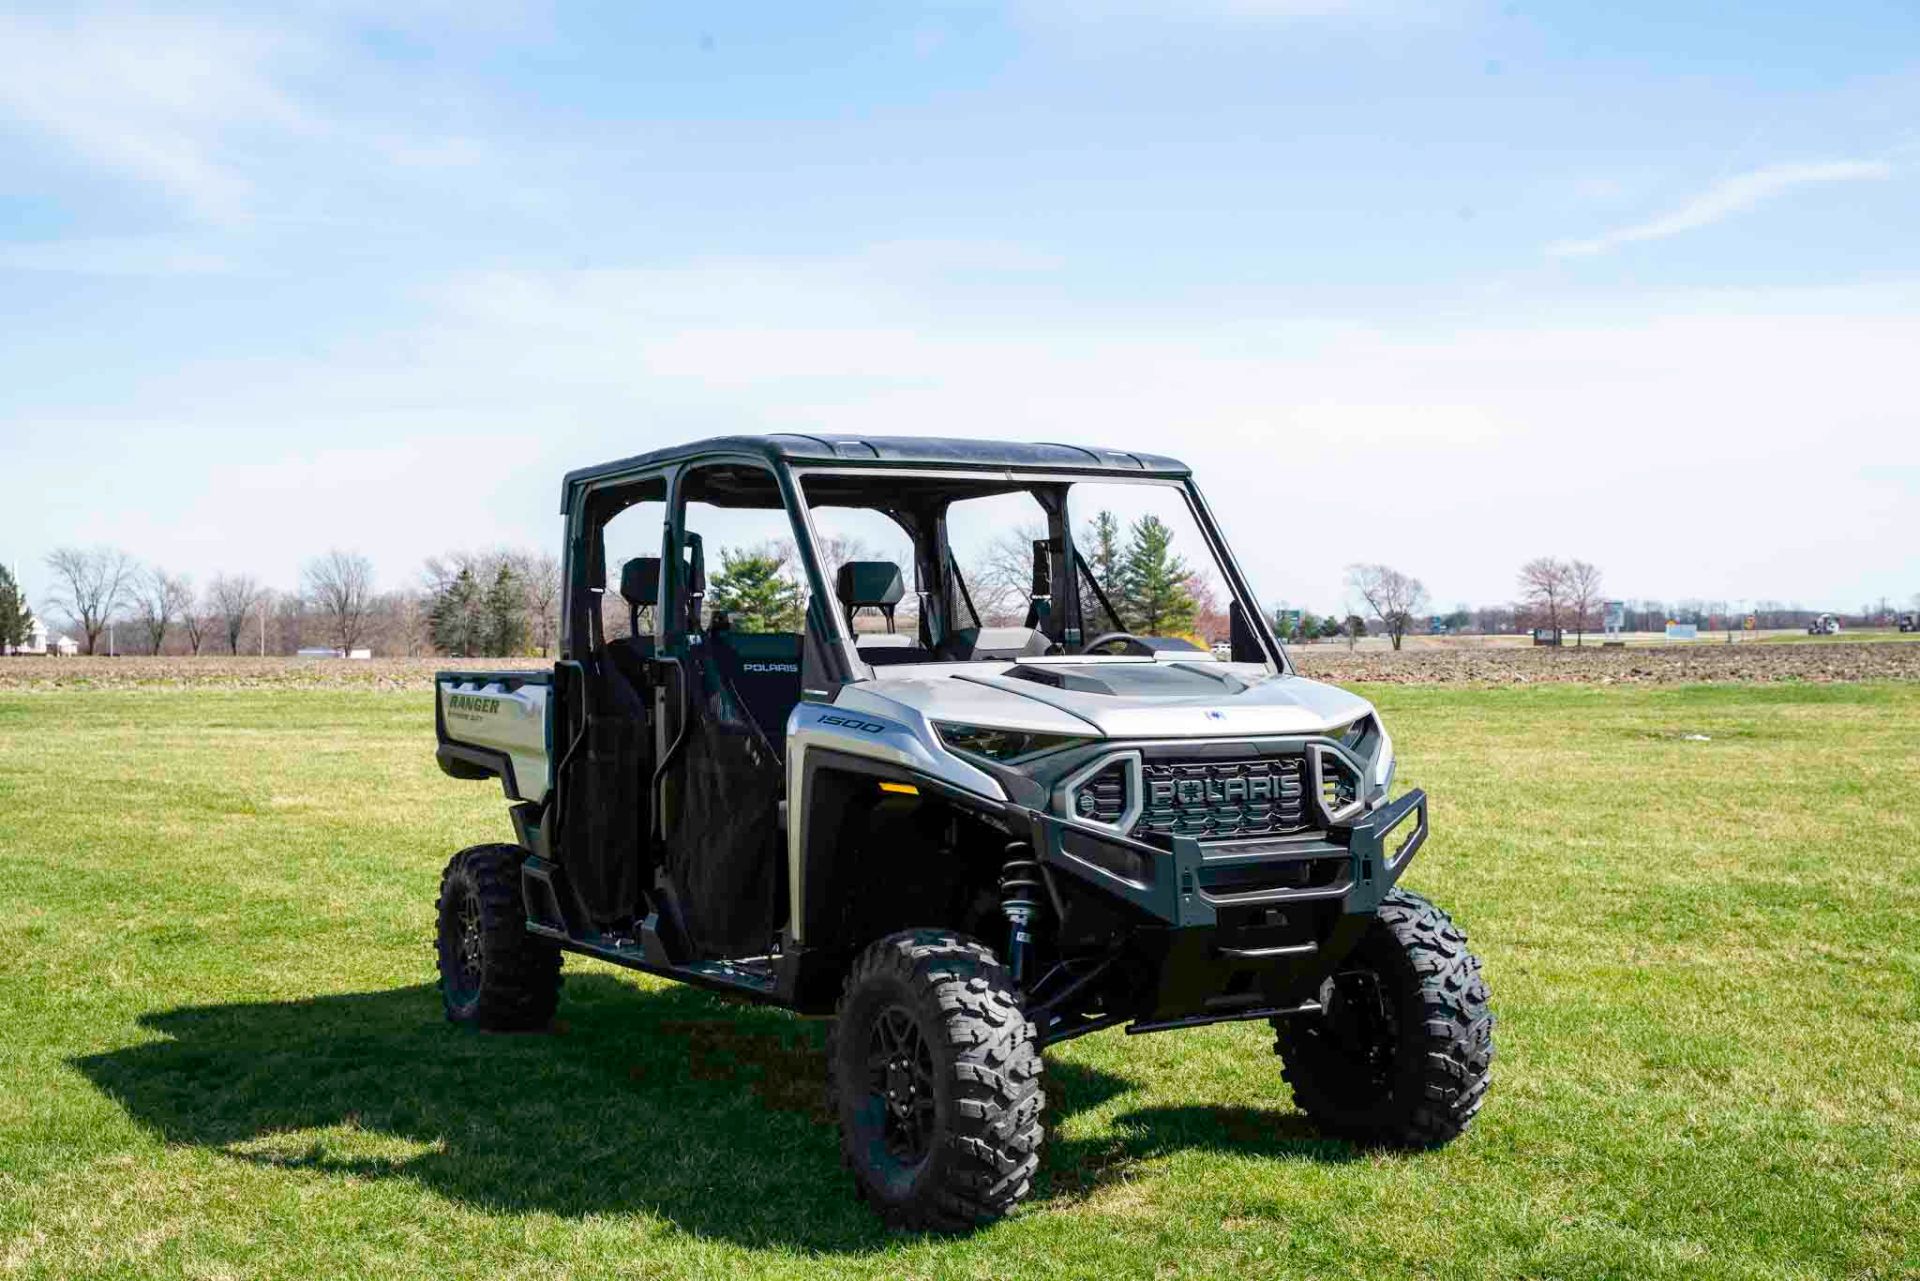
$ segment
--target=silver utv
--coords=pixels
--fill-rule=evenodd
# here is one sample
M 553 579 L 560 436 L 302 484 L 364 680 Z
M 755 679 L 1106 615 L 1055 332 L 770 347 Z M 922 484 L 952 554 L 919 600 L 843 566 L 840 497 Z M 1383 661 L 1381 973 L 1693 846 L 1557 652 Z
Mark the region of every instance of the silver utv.
M 1267 1021 L 1295 1101 L 1326 1129 L 1363 1142 L 1433 1145 L 1457 1136 L 1478 1110 L 1488 1081 L 1492 1020 L 1477 960 L 1446 913 L 1395 885 L 1429 833 L 1424 792 L 1393 792 L 1394 746 L 1366 699 L 1295 674 L 1186 467 L 1170 458 L 1059 445 L 793 435 L 714 439 L 570 473 L 563 488 L 565 594 L 560 660 L 547 670 L 444 672 L 437 681 L 438 760 L 450 775 L 499 778 L 511 804 L 515 841 L 462 852 L 447 868 L 440 905 L 440 972 L 450 1018 L 497 1027 L 538 1027 L 551 1018 L 565 950 L 833 1019 L 828 1039 L 830 1094 L 857 1189 L 890 1224 L 960 1230 L 1005 1214 L 1026 1194 L 1041 1160 L 1043 1047 L 1115 1026 L 1132 1034 L 1234 1021 Z M 782 578 L 748 615 L 727 607 L 743 556 L 725 542 L 747 519 L 776 522 Z M 1114 510 L 1130 515 L 1138 564 L 1116 564 Z M 880 531 L 881 556 L 834 532 L 849 519 Z M 1195 593 L 1214 601 L 1218 638 L 1196 635 Z

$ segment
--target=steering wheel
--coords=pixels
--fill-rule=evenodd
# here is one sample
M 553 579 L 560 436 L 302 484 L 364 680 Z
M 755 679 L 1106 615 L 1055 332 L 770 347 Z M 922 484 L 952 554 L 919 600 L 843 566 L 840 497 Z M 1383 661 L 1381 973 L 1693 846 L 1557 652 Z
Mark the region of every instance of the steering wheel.
M 1124 631 L 1111 631 L 1098 636 L 1081 647 L 1081 654 L 1090 654 L 1099 647 L 1116 642 L 1123 642 L 1127 647 L 1122 653 L 1133 656 L 1151 656 L 1154 652 L 1143 639 L 1134 634 Z

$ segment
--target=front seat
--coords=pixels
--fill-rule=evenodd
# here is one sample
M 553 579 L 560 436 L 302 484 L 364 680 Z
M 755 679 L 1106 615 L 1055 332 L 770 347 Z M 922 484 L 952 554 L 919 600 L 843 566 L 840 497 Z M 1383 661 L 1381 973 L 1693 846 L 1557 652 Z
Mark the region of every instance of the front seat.
M 905 594 L 904 577 L 898 564 L 882 561 L 850 561 L 842 564 L 836 573 L 835 592 L 845 612 L 848 631 L 853 632 L 859 656 L 871 666 L 878 666 L 925 662 L 929 656 L 925 648 L 901 639 L 895 631 L 894 611 Z M 853 628 L 856 615 L 861 608 L 875 608 L 888 623 L 885 638 L 876 636 L 863 639 Z

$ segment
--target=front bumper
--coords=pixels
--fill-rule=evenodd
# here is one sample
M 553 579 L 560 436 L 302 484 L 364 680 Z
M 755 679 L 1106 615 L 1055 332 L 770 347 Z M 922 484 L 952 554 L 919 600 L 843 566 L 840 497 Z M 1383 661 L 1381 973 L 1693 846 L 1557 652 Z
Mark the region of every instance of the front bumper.
M 1261 1016 L 1266 1012 L 1311 1007 L 1324 980 L 1359 938 L 1377 908 L 1428 837 L 1427 795 L 1417 788 L 1351 821 L 1309 836 L 1206 844 L 1190 837 L 1172 837 L 1170 851 L 1036 812 L 1030 814 L 1035 855 L 1054 878 L 1069 931 L 1076 904 L 1090 917 L 1130 920 L 1130 960 L 1141 980 L 1132 1030 Z

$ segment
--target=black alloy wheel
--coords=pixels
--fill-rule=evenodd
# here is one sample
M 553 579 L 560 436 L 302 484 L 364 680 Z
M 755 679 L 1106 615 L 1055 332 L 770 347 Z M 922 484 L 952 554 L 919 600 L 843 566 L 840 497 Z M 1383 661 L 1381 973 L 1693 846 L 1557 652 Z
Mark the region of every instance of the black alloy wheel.
M 897 1003 L 881 1011 L 872 1026 L 867 1063 L 869 1094 L 873 1110 L 884 1116 L 883 1141 L 889 1153 L 901 1162 L 914 1165 L 924 1160 L 931 1149 L 937 1123 L 933 1057 L 926 1038 L 911 1012 Z

